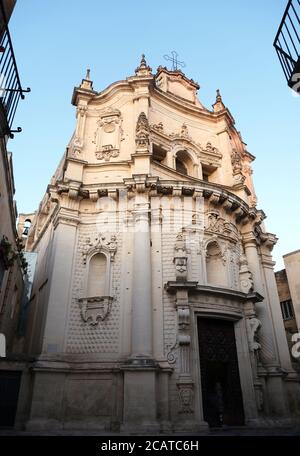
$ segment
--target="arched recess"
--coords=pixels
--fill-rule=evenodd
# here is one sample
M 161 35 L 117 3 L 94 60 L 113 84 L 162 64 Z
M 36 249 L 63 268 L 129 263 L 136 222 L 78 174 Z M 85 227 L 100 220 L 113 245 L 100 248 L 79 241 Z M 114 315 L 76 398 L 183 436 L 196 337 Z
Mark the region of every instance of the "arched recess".
M 106 319 L 110 313 L 113 301 L 112 290 L 112 272 L 113 260 L 116 249 L 116 242 L 106 241 L 104 236 L 97 236 L 94 245 L 84 251 L 83 260 L 86 270 L 83 288 L 78 299 L 81 316 L 84 322 L 93 325 L 97 325 L 101 321 Z
M 107 283 L 108 279 L 107 274 L 107 257 L 101 252 L 93 255 L 90 259 L 88 268 L 87 289 L 87 298 L 91 297 L 102 296 L 108 295 L 107 291 Z
M 228 286 L 226 267 L 226 261 L 222 252 L 222 250 L 217 240 L 213 240 L 208 243 L 206 247 L 206 278 L 207 284 L 217 286 Z
M 184 144 L 177 144 L 172 148 L 173 158 L 173 167 L 180 173 L 194 177 L 199 178 L 199 170 L 201 167 L 197 154 L 192 148 L 188 147 Z

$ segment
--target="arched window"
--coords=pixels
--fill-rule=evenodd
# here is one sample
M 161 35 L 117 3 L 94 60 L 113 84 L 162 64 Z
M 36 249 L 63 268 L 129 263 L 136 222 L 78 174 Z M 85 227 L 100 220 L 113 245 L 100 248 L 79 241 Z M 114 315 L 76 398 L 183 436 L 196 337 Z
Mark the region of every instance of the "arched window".
M 89 263 L 88 281 L 87 288 L 87 297 L 97 297 L 106 295 L 106 281 L 107 265 L 107 261 L 106 256 L 102 253 L 96 253 L 91 259 Z
M 22 236 L 27 237 L 28 235 L 31 224 L 31 220 L 30 219 L 26 219 L 24 222 L 24 226 L 22 234 Z
M 217 242 L 212 242 L 208 244 L 206 252 L 206 269 L 207 283 L 212 285 L 221 286 L 227 286 L 227 282 L 226 269 L 223 259 L 222 253 L 220 248 Z
M 193 176 L 193 162 L 190 156 L 187 151 L 183 150 L 181 150 L 176 153 L 175 161 L 176 171 L 186 175 L 190 175 Z

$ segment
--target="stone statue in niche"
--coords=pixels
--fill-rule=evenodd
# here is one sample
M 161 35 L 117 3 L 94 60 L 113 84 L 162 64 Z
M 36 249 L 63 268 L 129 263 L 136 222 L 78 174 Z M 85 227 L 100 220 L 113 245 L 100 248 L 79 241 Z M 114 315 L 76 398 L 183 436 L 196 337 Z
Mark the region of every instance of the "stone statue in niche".
M 96 150 L 95 155 L 98 160 L 102 160 L 109 161 L 112 157 L 116 157 L 119 155 L 120 143 L 122 139 L 121 119 L 121 115 L 120 111 L 111 109 L 110 110 L 106 110 L 100 114 L 100 118 L 97 122 L 98 127 L 95 133 L 95 138 L 94 142 L 96 145 Z

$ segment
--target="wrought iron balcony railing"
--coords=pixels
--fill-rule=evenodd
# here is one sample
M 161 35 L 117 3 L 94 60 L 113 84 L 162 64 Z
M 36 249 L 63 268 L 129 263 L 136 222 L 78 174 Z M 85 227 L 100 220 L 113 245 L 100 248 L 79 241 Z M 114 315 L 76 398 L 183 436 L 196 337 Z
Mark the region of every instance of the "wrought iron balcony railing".
M 8 136 L 13 137 L 13 132 L 20 132 L 21 128 L 19 127 L 15 130 L 12 129 L 13 122 L 17 107 L 20 99 L 24 99 L 24 93 L 30 91 L 30 89 L 22 89 L 11 39 L 9 31 L 5 12 L 2 1 L 0 0 L 0 137 Z
M 300 93 L 300 24 L 300 0 L 289 0 L 277 33 L 273 44 L 276 50 L 288 84 L 291 88 Z

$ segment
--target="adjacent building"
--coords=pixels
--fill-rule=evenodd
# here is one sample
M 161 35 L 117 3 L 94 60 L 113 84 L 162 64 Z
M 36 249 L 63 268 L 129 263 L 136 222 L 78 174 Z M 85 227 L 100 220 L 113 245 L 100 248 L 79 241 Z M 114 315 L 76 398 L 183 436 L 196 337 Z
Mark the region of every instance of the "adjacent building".
M 299 250 L 283 255 L 285 269 L 276 272 L 275 275 L 278 291 L 283 319 L 287 338 L 290 349 L 290 353 L 292 354 L 292 348 L 294 341 L 292 339 L 293 335 L 300 332 L 300 250 Z M 300 369 L 299 363 L 300 359 L 298 358 L 292 357 L 296 369 Z
M 31 296 L 27 310 L 24 352 L 30 359 L 30 376 L 24 376 L 28 400 L 22 416 L 27 429 L 100 429 L 149 432 L 170 431 L 198 431 L 208 426 L 254 424 L 290 422 L 300 411 L 299 380 L 291 364 L 273 270 L 272 249 L 278 238 L 264 229 L 265 212 L 257 208 L 251 164 L 254 159 L 236 128 L 234 119 L 218 91 L 211 109 L 206 108 L 198 98 L 199 85 L 180 71 L 161 67 L 153 74 L 143 55 L 135 74 L 98 92 L 93 87 L 89 72 L 73 93 L 72 102 L 76 109 L 76 128 L 35 215 L 28 218 L 31 223 L 26 243 L 27 250 L 38 254 Z
M 20 127 L 14 130 L 13 121 L 19 100 L 25 96 L 21 85 L 8 26 L 8 20 L 14 8 L 15 1 L 9 0 L 0 0 L 0 7 L 0 330 L 2 346 L 1 353 L 7 356 L 0 356 L 0 426 L 13 426 L 15 418 L 21 375 L 24 364 L 15 364 L 15 354 L 18 345 L 17 336 L 24 285 L 24 274 L 26 270 L 26 264 L 22 252 L 22 245 L 17 236 L 16 223 L 17 211 L 14 197 L 15 189 L 13 171 L 12 153 L 8 151 L 8 140 L 13 137 L 14 133 L 21 131 Z

